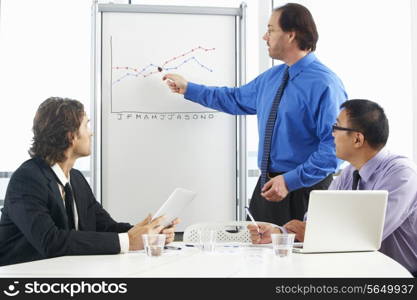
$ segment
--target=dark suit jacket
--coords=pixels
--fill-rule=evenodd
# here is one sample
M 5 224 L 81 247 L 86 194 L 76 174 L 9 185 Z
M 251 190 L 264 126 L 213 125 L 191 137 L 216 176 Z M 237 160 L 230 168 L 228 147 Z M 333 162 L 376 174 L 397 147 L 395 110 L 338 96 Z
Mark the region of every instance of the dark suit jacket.
M 74 169 L 70 170 L 70 179 L 74 194 L 79 220 L 79 231 L 68 229 L 66 212 L 55 174 L 42 158 L 34 158 L 25 162 L 16 170 L 12 176 L 7 189 L 4 205 L 0 221 L 0 265 L 4 265 L 65 255 L 114 254 L 120 252 L 119 233 L 128 231 L 133 225 L 125 223 L 116 223 L 96 200 L 88 183 L 80 171 Z

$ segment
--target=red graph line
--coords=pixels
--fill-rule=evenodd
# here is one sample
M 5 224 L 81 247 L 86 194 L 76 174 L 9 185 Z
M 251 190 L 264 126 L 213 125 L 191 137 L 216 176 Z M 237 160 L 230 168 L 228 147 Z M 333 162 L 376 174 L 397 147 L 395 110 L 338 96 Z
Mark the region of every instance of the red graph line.
M 195 48 L 194 48 L 189 51 L 178 56 L 172 58 L 166 61 L 165 62 L 162 66 L 162 67 L 170 63 L 171 62 L 183 57 L 197 50 L 203 50 L 207 52 L 208 51 L 212 51 L 216 49 L 214 48 L 204 48 L 200 46 L 199 46 Z

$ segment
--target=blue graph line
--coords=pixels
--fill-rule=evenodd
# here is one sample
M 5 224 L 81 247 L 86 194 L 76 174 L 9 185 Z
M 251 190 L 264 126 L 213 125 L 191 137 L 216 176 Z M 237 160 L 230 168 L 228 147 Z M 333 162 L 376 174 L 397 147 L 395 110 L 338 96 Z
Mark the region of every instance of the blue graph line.
M 209 71 L 209 72 L 213 72 L 214 71 L 201 63 L 193 56 L 194 57 L 189 58 L 185 60 L 181 63 L 174 67 L 163 68 L 167 71 L 177 69 L 183 65 L 190 61 L 194 61 L 203 68 Z

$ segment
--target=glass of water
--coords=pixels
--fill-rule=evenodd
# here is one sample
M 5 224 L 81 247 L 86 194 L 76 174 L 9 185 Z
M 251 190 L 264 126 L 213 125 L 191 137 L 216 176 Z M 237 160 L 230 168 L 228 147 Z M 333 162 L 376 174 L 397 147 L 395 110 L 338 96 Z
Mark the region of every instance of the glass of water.
M 164 248 L 166 235 L 162 234 L 143 234 L 142 237 L 144 245 L 144 248 L 147 255 L 152 257 L 157 256 L 161 256 L 163 252 Z
M 205 252 L 214 252 L 215 248 L 216 238 L 216 230 L 212 229 L 203 229 L 199 230 L 199 235 L 200 249 Z
M 291 255 L 293 246 L 294 244 L 295 234 L 289 233 L 282 233 L 280 234 L 271 234 L 272 243 L 274 254 L 279 257 L 287 257 Z

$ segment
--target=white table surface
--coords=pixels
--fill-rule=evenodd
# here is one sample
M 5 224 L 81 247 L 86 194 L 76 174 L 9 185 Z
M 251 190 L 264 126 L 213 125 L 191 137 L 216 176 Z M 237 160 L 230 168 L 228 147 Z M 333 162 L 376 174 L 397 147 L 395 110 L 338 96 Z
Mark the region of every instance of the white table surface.
M 280 258 L 274 255 L 271 248 L 245 245 L 240 247 L 218 247 L 214 253 L 204 253 L 196 248 L 184 247 L 180 250 L 166 250 L 161 257 L 147 257 L 143 251 L 133 252 L 126 254 L 112 255 L 68 256 L 49 259 L 0 267 L 0 277 L 413 277 L 410 273 L 398 263 L 392 259 L 379 252 L 334 253 L 318 254 L 299 254 L 293 253 L 289 258 Z M 178 246 L 182 243 L 173 243 Z

